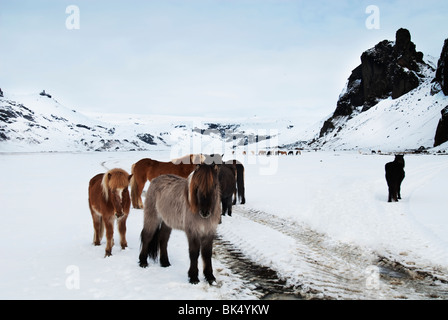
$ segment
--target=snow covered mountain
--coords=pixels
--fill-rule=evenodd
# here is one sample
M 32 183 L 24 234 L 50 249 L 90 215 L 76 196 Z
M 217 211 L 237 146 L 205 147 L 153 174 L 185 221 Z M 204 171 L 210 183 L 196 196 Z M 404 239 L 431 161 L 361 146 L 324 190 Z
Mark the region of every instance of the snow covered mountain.
M 335 112 L 314 126 L 304 131 L 291 118 L 263 119 L 256 117 L 240 119 L 215 119 L 133 114 L 83 114 L 62 105 L 45 92 L 18 96 L 0 92 L 0 152 L 57 151 L 118 151 L 171 150 L 173 157 L 191 153 L 257 154 L 261 151 L 290 150 L 301 148 L 332 150 L 353 150 L 394 152 L 431 150 L 435 152 L 448 151 L 448 48 L 447 40 L 439 60 L 417 51 L 408 29 L 399 29 L 395 41 L 384 40 L 362 54 L 360 66 L 353 70 L 338 100 Z
M 222 153 L 240 149 L 248 150 L 251 145 L 253 150 L 278 148 L 280 136 L 285 141 L 297 140 L 297 130 L 290 120 L 265 120 L 257 118 L 230 120 L 133 114 L 83 114 L 64 106 L 48 94 L 43 92 L 26 95 L 13 95 L 5 94 L 0 99 L 0 151 L 6 152 L 67 151 L 118 151 L 171 150 L 180 156 L 191 152 Z
M 445 94 L 443 89 L 446 85 L 443 75 L 437 80 L 436 74 L 444 75 L 448 46 L 445 46 L 437 65 L 437 59 L 430 57 L 423 58 L 423 53 L 415 51 L 415 45 L 411 40 L 410 32 L 401 28 L 396 35 L 396 41 L 389 41 L 385 40 L 363 53 L 361 57 L 361 65 L 352 71 L 345 87 L 338 100 L 336 109 L 332 115 L 326 118 L 314 132 L 314 136 L 309 142 L 310 147 L 330 150 L 335 149 L 361 150 L 365 149 L 387 151 L 427 150 L 437 145 L 436 151 L 448 149 L 448 145 L 445 138 L 435 142 L 436 131 L 443 133 L 446 129 L 438 127 L 441 118 L 446 112 L 442 111 L 448 106 L 448 98 Z

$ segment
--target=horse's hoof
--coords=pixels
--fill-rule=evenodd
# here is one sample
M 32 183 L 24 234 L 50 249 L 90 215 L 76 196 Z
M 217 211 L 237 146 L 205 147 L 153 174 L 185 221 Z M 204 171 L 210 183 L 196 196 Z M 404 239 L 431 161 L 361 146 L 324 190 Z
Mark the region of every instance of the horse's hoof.
M 143 268 L 147 268 L 148 267 L 148 263 L 146 262 L 144 262 L 140 261 L 139 264 L 140 267 Z
M 189 279 L 190 284 L 194 284 L 195 285 L 199 283 L 199 279 L 197 278 L 193 278 L 195 279 L 190 278 L 190 281 Z
M 112 256 L 112 253 L 108 251 L 106 251 L 105 254 L 104 258 L 105 256 L 105 258 L 108 257 Z
M 213 285 L 217 284 L 216 278 L 213 276 L 209 278 L 206 278 L 206 279 L 209 284 L 209 285 Z
M 162 262 L 160 263 L 161 267 L 167 268 L 165 267 L 168 267 L 172 265 L 168 262 Z

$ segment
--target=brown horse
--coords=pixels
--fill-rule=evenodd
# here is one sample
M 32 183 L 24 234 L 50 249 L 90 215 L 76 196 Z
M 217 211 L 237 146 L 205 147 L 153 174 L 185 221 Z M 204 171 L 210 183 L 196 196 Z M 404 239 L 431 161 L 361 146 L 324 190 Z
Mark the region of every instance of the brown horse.
M 190 260 L 190 267 L 188 273 L 190 283 L 195 284 L 199 282 L 198 273 L 198 259 L 200 251 L 203 259 L 203 271 L 206 279 L 211 285 L 215 280 L 211 262 L 213 242 L 220 219 L 221 214 L 218 169 L 216 165 L 200 164 L 190 175 L 187 179 L 174 175 L 163 175 L 156 178 L 151 182 L 146 195 L 144 213 L 144 221 L 141 236 L 141 251 L 139 257 L 139 265 L 144 268 L 148 266 L 147 258 L 149 256 L 155 260 L 160 249 L 160 263 L 162 267 L 170 266 L 167 251 L 167 247 L 172 228 L 185 231 L 188 239 Z
M 202 155 L 196 155 L 192 154 L 187 156 L 167 162 L 162 162 L 147 158 L 141 160 L 132 165 L 131 194 L 132 206 L 137 209 L 143 209 L 143 204 L 141 196 L 144 187 L 147 181 L 151 181 L 158 176 L 165 174 L 174 174 L 184 178 L 188 177 L 191 172 L 195 170 L 197 164 L 202 163 L 203 159 Z
M 94 234 L 94 245 L 100 245 L 104 232 L 104 226 L 106 229 L 106 235 L 107 243 L 105 251 L 105 256 L 112 256 L 113 236 L 114 222 L 117 217 L 118 221 L 118 228 L 121 239 L 121 248 L 127 247 L 126 234 L 126 222 L 130 209 L 130 200 L 128 187 L 131 176 L 125 170 L 119 169 L 113 169 L 103 174 L 98 174 L 90 180 L 89 187 L 89 206 L 93 220 Z

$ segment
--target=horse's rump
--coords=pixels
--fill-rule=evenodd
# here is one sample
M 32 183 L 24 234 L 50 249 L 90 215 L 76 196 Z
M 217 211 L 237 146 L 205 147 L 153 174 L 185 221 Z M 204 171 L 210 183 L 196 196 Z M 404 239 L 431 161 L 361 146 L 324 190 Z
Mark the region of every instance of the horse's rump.
M 157 224 L 164 220 L 169 227 L 180 230 L 184 230 L 184 218 L 186 213 L 185 202 L 187 197 L 188 187 L 186 179 L 176 175 L 166 174 L 168 175 L 162 175 L 152 180 L 147 192 L 145 200 L 144 219 L 144 224 Z
M 229 165 L 223 164 L 225 165 L 221 165 L 219 173 L 219 177 L 221 196 L 232 196 L 235 191 L 236 187 L 236 177 L 237 173 L 236 171 L 236 167 Z
M 142 208 L 143 206 L 141 195 L 147 180 L 151 182 L 155 178 L 161 175 L 174 174 L 184 178 L 188 177 L 190 173 L 194 170 L 197 165 L 193 163 L 201 160 L 200 155 L 189 155 L 188 158 L 191 159 L 187 161 L 187 156 L 179 159 L 174 162 L 163 162 L 147 158 L 137 161 L 132 167 L 132 171 L 133 177 L 131 181 L 131 197 L 134 208 Z M 189 163 L 182 163 L 183 160 Z

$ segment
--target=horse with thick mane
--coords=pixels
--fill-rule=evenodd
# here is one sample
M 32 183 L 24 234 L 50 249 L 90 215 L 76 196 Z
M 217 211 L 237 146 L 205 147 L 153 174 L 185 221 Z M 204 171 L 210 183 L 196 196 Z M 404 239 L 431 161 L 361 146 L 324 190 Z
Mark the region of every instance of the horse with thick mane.
M 93 221 L 94 233 L 94 237 L 93 241 L 96 246 L 100 245 L 104 232 L 104 228 L 106 228 L 106 235 L 107 243 L 105 251 L 105 256 L 112 256 L 113 236 L 114 222 L 117 217 L 118 221 L 118 228 L 121 239 L 121 248 L 127 247 L 126 234 L 126 222 L 130 209 L 130 200 L 128 187 L 131 176 L 125 170 L 119 169 L 113 169 L 103 174 L 98 174 L 90 180 L 88 189 L 89 197 L 89 206 Z
M 189 282 L 195 284 L 199 282 L 198 273 L 198 258 L 200 252 L 203 260 L 203 271 L 206 279 L 211 285 L 215 280 L 211 262 L 213 242 L 220 219 L 221 214 L 220 201 L 220 193 L 218 175 L 218 167 L 214 165 L 200 164 L 186 179 L 175 175 L 162 175 L 152 180 L 146 195 L 144 211 L 144 223 L 141 235 L 141 251 L 139 257 L 139 265 L 144 268 L 148 266 L 147 257 L 149 256 L 155 260 L 160 250 L 160 263 L 162 267 L 170 266 L 167 250 L 168 243 L 172 228 L 185 231 L 188 239 L 190 258 L 190 267 L 188 272 Z
M 163 162 L 147 158 L 140 160 L 132 165 L 131 174 L 132 172 L 131 187 L 131 198 L 133 207 L 137 209 L 143 209 L 143 202 L 141 196 L 144 187 L 147 181 L 151 181 L 158 176 L 165 174 L 174 174 L 186 178 L 196 167 L 196 165 L 202 163 L 204 158 L 199 154 L 192 154 L 167 162 Z

